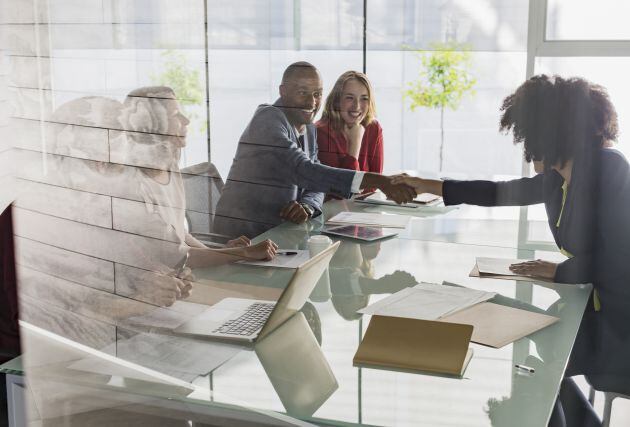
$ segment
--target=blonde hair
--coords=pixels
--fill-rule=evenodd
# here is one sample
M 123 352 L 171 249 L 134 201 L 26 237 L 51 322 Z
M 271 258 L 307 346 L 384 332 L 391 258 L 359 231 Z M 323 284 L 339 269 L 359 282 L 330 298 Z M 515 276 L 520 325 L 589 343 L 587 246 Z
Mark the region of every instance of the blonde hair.
M 324 110 L 322 114 L 322 120 L 328 121 L 333 128 L 337 130 L 342 129 L 343 125 L 343 120 L 340 113 L 340 104 L 345 84 L 350 80 L 354 79 L 363 84 L 367 89 L 369 100 L 368 110 L 364 118 L 361 123 L 363 126 L 367 126 L 375 119 L 376 109 L 372 87 L 366 75 L 363 73 L 355 71 L 347 71 L 338 78 L 333 88 L 327 98 L 325 103 Z

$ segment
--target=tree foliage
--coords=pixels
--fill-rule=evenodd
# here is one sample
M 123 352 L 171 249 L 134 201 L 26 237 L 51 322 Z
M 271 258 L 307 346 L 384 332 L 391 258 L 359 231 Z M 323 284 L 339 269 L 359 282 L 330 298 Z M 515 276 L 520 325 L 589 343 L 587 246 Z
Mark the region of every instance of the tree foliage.
M 458 108 L 463 98 L 468 94 L 473 95 L 476 80 L 469 70 L 471 66 L 471 56 L 468 46 L 452 42 L 431 44 L 431 50 L 415 50 L 421 62 L 418 80 L 409 83 L 408 88 L 404 93 L 405 97 L 409 98 L 411 102 L 410 107 L 411 111 L 415 111 L 419 107 L 442 109 L 446 107 L 454 110 Z
M 180 52 L 172 50 L 167 50 L 161 54 L 165 60 L 164 69 L 159 75 L 151 76 L 155 84 L 172 88 L 185 115 L 193 122 L 197 121 L 198 115 L 191 108 L 197 106 L 201 106 L 204 101 L 204 93 L 201 81 L 199 70 L 191 69 L 188 64 L 185 56 Z M 204 120 L 199 129 L 203 132 L 207 128 Z

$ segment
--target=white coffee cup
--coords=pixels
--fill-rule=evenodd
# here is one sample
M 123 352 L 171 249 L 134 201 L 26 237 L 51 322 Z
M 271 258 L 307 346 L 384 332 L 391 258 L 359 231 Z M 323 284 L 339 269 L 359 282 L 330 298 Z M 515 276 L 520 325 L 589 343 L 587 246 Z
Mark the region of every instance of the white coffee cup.
M 332 244 L 332 240 L 328 237 L 323 235 L 315 235 L 310 237 L 307 243 L 309 250 L 311 258 L 312 257 L 325 250 Z

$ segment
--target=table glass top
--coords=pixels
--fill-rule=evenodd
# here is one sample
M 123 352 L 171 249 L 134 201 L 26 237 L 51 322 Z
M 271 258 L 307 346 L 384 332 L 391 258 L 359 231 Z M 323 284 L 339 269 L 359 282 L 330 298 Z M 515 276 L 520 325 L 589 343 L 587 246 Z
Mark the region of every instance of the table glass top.
M 125 393 L 200 405 L 221 405 L 284 413 L 298 419 L 334 424 L 399 425 L 546 425 L 590 291 L 590 285 L 550 284 L 468 277 L 477 257 L 558 259 L 557 253 L 518 249 L 518 221 L 495 216 L 480 220 L 468 210 L 435 207 L 415 216 L 398 237 L 370 243 L 341 238 L 341 244 L 303 308 L 296 315 L 253 346 L 237 346 L 173 334 L 171 329 L 227 297 L 277 300 L 293 276 L 293 270 L 232 264 L 194 270 L 195 286 L 191 295 L 167 308 L 157 306 L 139 313 L 131 306 L 109 304 L 109 300 L 88 300 L 60 288 L 54 292 L 65 297 L 64 318 L 78 314 L 97 320 L 106 309 L 116 317 L 116 341 L 103 347 L 75 343 L 80 331 L 97 338 L 103 325 L 82 323 L 83 332 L 70 322 L 51 330 L 23 323 L 24 356 L 2 366 L 4 372 L 18 373 L 26 371 L 39 407 L 57 408 L 45 398 L 52 382 L 57 390 L 67 388 L 69 397 L 88 386 Z M 561 321 L 497 350 L 471 343 L 475 353 L 462 379 L 354 367 L 351 362 L 371 318 L 357 313 L 360 308 L 419 282 L 440 283 L 447 282 L 498 293 L 495 302 L 559 317 Z M 283 224 L 256 238 L 275 240 L 282 249 L 307 249 L 308 237 L 320 233 L 325 220 L 341 210 L 399 213 L 400 209 L 368 206 L 345 201 L 327 203 L 324 218 L 302 225 Z M 533 374 L 520 372 L 514 365 L 522 364 L 536 368 Z M 33 293 L 20 295 L 22 301 L 33 302 Z

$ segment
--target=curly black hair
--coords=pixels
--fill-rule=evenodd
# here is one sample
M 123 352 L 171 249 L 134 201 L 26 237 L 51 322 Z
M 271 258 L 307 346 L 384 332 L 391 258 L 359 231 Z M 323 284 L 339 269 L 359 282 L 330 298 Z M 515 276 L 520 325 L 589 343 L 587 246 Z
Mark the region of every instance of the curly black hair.
M 534 160 L 543 161 L 546 168 L 558 164 L 561 168 L 568 160 L 576 158 L 578 154 L 600 148 L 609 142 L 618 139 L 618 123 L 617 114 L 605 88 L 578 77 L 565 78 L 558 76 L 548 76 L 543 74 L 532 77 L 520 86 L 515 92 L 504 99 L 501 109 L 500 131 L 507 132 L 512 131 L 515 144 L 523 142 L 526 162 Z

